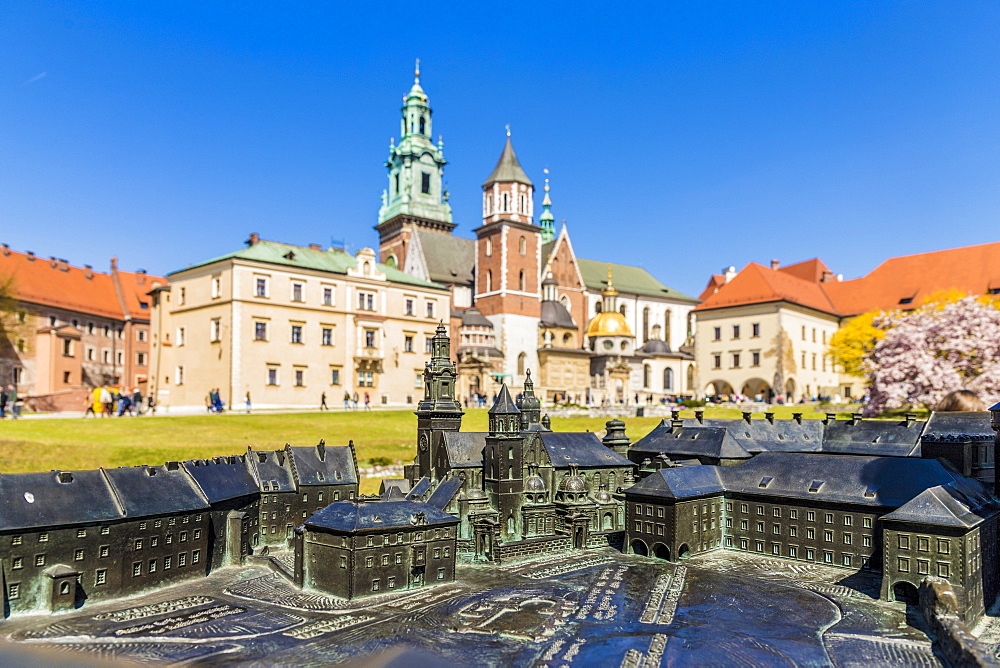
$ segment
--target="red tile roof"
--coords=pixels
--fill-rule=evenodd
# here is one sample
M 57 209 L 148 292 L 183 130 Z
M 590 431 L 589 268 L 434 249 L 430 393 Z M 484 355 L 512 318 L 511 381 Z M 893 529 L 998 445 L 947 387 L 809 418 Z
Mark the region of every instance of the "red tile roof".
M 125 314 L 111 275 L 90 269 L 71 266 L 66 261 L 53 258 L 47 259 L 10 250 L 5 246 L 0 248 L 0 281 L 12 275 L 15 295 L 20 301 L 107 317 L 122 319 Z M 134 317 L 142 317 L 148 310 L 140 308 L 139 299 L 149 302 L 147 297 L 138 294 L 152 289 L 152 281 L 159 281 L 162 286 L 168 282 L 162 277 L 145 276 L 144 281 L 149 287 L 142 291 L 143 286 L 132 272 L 119 272 L 126 304 Z
M 857 315 L 866 311 L 916 308 L 929 296 L 947 290 L 955 290 L 974 295 L 986 294 L 993 290 L 1000 290 L 1000 242 L 891 258 L 884 262 L 866 276 L 848 281 L 837 281 L 824 263 L 817 258 L 779 269 L 771 269 L 752 262 L 728 283 L 718 286 L 719 275 L 713 275 L 702 297 L 704 301 L 694 309 L 699 311 L 775 301 L 785 301 L 839 316 Z

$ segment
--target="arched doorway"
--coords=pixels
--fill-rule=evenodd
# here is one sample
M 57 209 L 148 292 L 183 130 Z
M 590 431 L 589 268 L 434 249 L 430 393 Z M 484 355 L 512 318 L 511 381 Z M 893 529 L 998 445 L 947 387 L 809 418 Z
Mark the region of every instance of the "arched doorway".
M 603 515 L 602 530 L 609 531 L 614 529 L 614 518 L 612 512 L 605 512 Z
M 653 554 L 656 558 L 669 561 L 670 559 L 670 552 L 669 548 L 665 545 L 661 543 L 656 543 L 653 547 Z
M 788 379 L 785 384 L 785 392 L 786 400 L 792 403 L 795 399 L 796 384 L 794 379 Z
M 910 582 L 901 581 L 894 584 L 892 590 L 893 596 L 893 600 L 903 602 L 909 605 L 917 605 L 919 602 L 919 593 L 917 588 Z
M 688 559 L 691 555 L 689 546 L 685 543 L 680 546 L 678 550 L 678 557 L 681 559 Z
M 741 394 L 751 398 L 755 398 L 759 395 L 763 401 L 769 401 L 773 396 L 771 385 L 761 378 L 753 378 L 746 381 L 741 388 Z
M 634 539 L 630 544 L 630 552 L 637 555 L 642 556 L 648 556 L 649 553 L 648 548 L 642 540 L 638 539 Z
M 705 396 L 723 396 L 727 397 L 735 393 L 731 384 L 723 380 L 714 380 L 707 384 L 705 388 Z

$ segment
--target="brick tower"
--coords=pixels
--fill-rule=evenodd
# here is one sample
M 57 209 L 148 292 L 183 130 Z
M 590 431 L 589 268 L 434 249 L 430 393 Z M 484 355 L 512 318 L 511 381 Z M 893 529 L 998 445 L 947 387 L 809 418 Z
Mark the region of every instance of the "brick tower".
M 534 186 L 520 165 L 512 144 L 508 130 L 506 142 L 496 166 L 483 185 L 483 225 L 476 230 L 477 246 L 475 305 L 493 324 L 498 338 L 498 347 L 505 352 L 504 372 L 516 386 L 524 383 L 526 369 L 537 368 L 537 341 L 541 298 L 540 275 L 542 230 L 532 222 Z

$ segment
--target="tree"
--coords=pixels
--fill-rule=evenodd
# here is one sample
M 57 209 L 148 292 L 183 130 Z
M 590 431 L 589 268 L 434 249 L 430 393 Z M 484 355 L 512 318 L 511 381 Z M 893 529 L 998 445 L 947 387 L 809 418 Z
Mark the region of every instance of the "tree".
M 864 410 L 866 415 L 876 415 L 886 410 L 918 405 L 931 407 L 952 390 L 967 389 L 977 392 L 988 405 L 1000 395 L 1000 313 L 994 304 L 972 297 L 966 297 L 950 303 L 935 302 L 909 313 L 896 313 L 873 318 L 872 325 L 886 332 L 866 357 L 863 365 L 868 380 L 870 399 Z
M 884 312 L 872 311 L 854 317 L 844 323 L 841 327 L 830 339 L 828 350 L 828 356 L 835 365 L 840 365 L 844 373 L 861 378 L 865 375 L 864 360 L 871 353 L 875 346 L 886 334 L 886 329 L 874 326 L 873 322 L 876 318 L 886 316 Z

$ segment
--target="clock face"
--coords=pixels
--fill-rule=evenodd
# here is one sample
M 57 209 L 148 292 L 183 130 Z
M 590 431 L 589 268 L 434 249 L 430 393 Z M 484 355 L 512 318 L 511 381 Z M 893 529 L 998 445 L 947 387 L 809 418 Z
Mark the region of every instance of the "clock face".
M 418 446 L 419 450 L 423 452 L 427 450 L 427 439 L 426 435 L 421 435 Z

